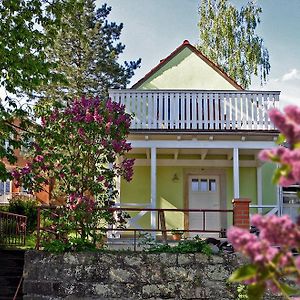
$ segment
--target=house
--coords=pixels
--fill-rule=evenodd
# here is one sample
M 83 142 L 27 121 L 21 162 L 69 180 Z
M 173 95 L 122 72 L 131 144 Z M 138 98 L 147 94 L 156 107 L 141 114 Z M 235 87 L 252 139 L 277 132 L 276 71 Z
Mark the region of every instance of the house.
M 250 212 L 281 214 L 282 207 L 279 188 L 272 184 L 274 165 L 260 162 L 257 155 L 262 149 L 274 147 L 278 132 L 268 118 L 267 111 L 273 107 L 278 107 L 280 91 L 250 91 L 244 89 L 186 40 L 180 46 L 128 90 L 110 90 L 109 94 L 112 99 L 125 105 L 127 112 L 134 114 L 129 137 L 132 147 L 129 157 L 135 158 L 134 175 L 132 182 L 121 180 L 117 184 L 120 191 L 119 205 L 123 207 L 134 207 L 176 209 L 212 209 L 217 211 L 204 214 L 188 212 L 166 212 L 166 220 L 167 228 L 200 229 L 203 225 L 208 229 L 217 231 L 232 224 L 232 218 L 229 213 L 223 213 L 219 210 L 232 209 L 232 199 L 251 199 Z M 158 220 L 155 212 L 141 211 L 132 215 L 130 222 L 133 228 L 156 228 Z
M 15 196 L 23 196 L 31 198 L 36 198 L 39 202 L 44 203 L 49 203 L 50 193 L 50 187 L 46 186 L 44 187 L 44 191 L 38 192 L 33 195 L 28 193 L 22 186 L 17 186 L 13 180 L 9 180 L 3 181 L 0 180 L 0 205 L 8 205 L 10 199 L 11 199 Z M 17 167 L 24 167 L 28 162 L 24 155 L 20 149 L 16 149 L 14 152 L 17 159 L 16 164 L 12 165 L 5 159 L 2 161 L 8 171 L 11 171 Z M 18 125 L 18 121 L 15 121 L 15 124 Z M 6 148 L 9 145 L 5 145 Z

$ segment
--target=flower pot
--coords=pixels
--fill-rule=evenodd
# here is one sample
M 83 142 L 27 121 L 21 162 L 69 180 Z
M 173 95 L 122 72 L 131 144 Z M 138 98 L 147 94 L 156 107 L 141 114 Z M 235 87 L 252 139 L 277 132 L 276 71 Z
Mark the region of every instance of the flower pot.
M 173 234 L 172 236 L 173 240 L 177 241 L 181 240 L 182 236 L 182 234 Z

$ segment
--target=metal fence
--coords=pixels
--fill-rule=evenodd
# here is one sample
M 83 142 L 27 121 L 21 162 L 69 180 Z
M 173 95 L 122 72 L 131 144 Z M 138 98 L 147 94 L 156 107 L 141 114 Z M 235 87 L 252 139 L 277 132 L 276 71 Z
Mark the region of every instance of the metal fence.
M 187 235 L 209 233 L 218 234 L 225 237 L 226 229 L 221 227 L 217 229 L 207 227 L 206 221 L 212 213 L 221 215 L 228 217 L 228 214 L 231 214 L 232 225 L 234 218 L 234 211 L 225 209 L 221 210 L 213 209 L 155 209 L 153 208 L 114 207 L 110 208 L 98 209 L 112 213 L 125 212 L 127 213 L 134 212 L 138 213 L 143 212 L 153 213 L 157 214 L 157 221 L 155 225 L 150 228 L 131 228 L 126 226 L 120 227 L 116 225 L 111 225 L 107 224 L 106 228 L 95 228 L 95 230 L 102 230 L 108 234 L 111 233 L 110 237 L 117 240 L 123 233 L 122 238 L 133 238 L 134 251 L 136 249 L 137 241 L 139 234 L 148 233 L 156 235 L 159 233 L 162 240 L 167 243 L 168 238 L 168 233 L 172 233 L 173 229 L 167 228 L 166 221 L 166 213 L 183 213 L 186 220 L 190 214 L 198 214 L 201 221 L 198 228 L 191 229 L 185 225 L 184 228 L 177 228 L 177 230 Z M 51 229 L 52 225 L 48 220 L 43 219 L 44 214 L 42 212 L 46 210 L 51 210 L 51 215 L 56 217 L 58 219 L 63 214 L 63 210 L 60 206 L 59 210 L 55 207 L 41 206 L 38 209 L 37 236 L 37 240 L 36 249 L 39 249 L 42 239 L 42 233 L 44 232 L 52 234 L 54 238 L 58 238 L 60 235 Z M 81 231 L 79 227 L 77 231 Z M 127 234 L 131 232 L 131 236 Z M 128 221 L 128 226 L 131 224 Z
M 25 216 L 7 212 L 1 212 L 0 210 L 0 245 L 3 246 L 20 246 L 25 245 L 26 235 L 26 231 L 27 217 Z

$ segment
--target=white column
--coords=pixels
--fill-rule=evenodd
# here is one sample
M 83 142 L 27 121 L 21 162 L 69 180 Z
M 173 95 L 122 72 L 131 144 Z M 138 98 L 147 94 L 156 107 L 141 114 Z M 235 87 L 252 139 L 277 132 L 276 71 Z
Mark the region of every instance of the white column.
M 157 208 L 156 203 L 156 199 L 157 195 L 156 190 L 157 190 L 156 183 L 157 172 L 156 159 L 156 149 L 155 147 L 151 147 L 151 207 L 153 208 Z M 155 212 L 151 212 L 151 227 L 152 229 L 156 229 L 157 227 L 157 222 L 156 217 L 157 213 Z M 156 235 L 154 232 L 153 234 L 154 238 Z
M 120 204 L 120 199 L 121 199 L 120 195 L 121 191 L 121 178 L 120 176 L 116 176 L 115 180 L 116 184 L 116 189 L 118 193 L 116 199 L 116 203 Z
M 257 166 L 256 170 L 257 180 L 257 202 L 258 206 L 261 206 L 263 204 L 262 197 L 262 168 L 261 166 Z M 262 208 L 258 208 L 258 213 L 261 214 L 262 214 L 263 210 Z
M 234 197 L 235 199 L 240 197 L 239 186 L 239 150 L 238 148 L 234 148 L 233 151 L 233 183 Z
M 280 187 L 277 183 L 276 187 L 277 197 L 277 205 L 278 211 L 277 215 L 280 216 L 283 214 L 283 200 L 282 187 Z

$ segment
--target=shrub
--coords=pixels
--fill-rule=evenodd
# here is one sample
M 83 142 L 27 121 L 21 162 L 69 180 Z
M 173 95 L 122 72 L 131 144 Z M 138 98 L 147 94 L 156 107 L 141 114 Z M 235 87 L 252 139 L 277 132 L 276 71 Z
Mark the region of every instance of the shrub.
M 37 210 L 38 202 L 35 200 L 27 196 L 15 196 L 9 203 L 8 211 L 12 213 L 23 215 L 27 216 L 27 232 L 31 233 L 36 229 L 37 223 Z

